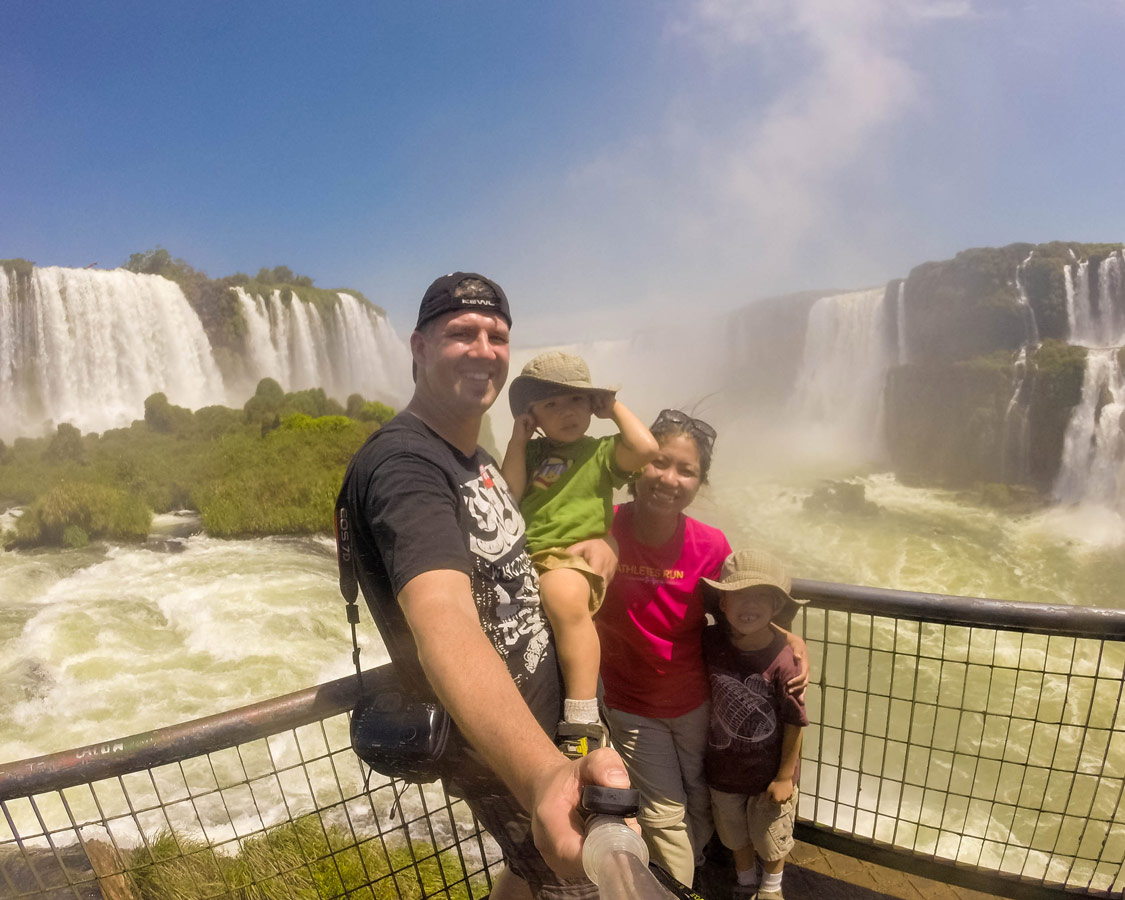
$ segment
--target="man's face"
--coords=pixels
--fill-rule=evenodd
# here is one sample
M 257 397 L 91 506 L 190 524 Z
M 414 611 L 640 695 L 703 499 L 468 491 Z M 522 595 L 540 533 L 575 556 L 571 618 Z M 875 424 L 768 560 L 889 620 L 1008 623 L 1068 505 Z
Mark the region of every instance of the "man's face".
M 453 406 L 458 412 L 470 415 L 483 414 L 495 401 L 506 380 L 509 363 L 509 326 L 500 316 L 473 312 L 452 312 L 439 318 L 411 335 L 411 349 L 417 368 L 417 385 L 439 403 Z

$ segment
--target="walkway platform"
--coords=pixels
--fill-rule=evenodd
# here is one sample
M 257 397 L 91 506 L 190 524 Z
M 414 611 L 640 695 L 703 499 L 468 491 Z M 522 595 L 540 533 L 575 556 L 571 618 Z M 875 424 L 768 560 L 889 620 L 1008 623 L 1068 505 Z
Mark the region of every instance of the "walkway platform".
M 903 900 L 992 900 L 998 896 L 951 885 L 917 876 L 861 860 L 806 843 L 797 842 L 786 864 L 783 885 L 785 900 L 883 900 L 888 897 Z M 712 857 L 699 873 L 697 889 L 706 900 L 728 900 L 734 879 L 733 867 Z

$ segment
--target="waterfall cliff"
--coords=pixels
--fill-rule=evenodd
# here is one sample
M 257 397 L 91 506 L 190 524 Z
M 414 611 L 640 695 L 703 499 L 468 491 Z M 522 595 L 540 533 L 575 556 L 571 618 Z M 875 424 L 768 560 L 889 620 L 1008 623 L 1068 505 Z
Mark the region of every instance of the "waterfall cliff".
M 167 278 L 118 269 L 111 271 L 46 267 L 0 268 L 0 439 L 38 435 L 65 421 L 87 432 L 125 426 L 143 415 L 145 397 L 163 391 L 171 403 L 194 409 L 211 404 L 242 406 L 262 377 L 273 377 L 288 391 L 320 387 L 341 402 L 354 392 L 398 406 L 409 396 L 409 354 L 382 314 L 369 304 L 344 291 L 336 294 L 333 302 L 317 305 L 277 291 L 263 298 L 233 287 L 240 344 L 217 355 L 198 315 L 179 286 Z
M 224 384 L 203 327 L 178 286 L 164 278 L 121 270 L 101 271 L 49 267 L 32 269 L 26 279 L 0 267 L 0 438 L 33 433 L 66 421 L 87 432 L 125 425 L 142 415 L 145 396 L 162 390 L 176 404 L 194 408 L 226 401 Z

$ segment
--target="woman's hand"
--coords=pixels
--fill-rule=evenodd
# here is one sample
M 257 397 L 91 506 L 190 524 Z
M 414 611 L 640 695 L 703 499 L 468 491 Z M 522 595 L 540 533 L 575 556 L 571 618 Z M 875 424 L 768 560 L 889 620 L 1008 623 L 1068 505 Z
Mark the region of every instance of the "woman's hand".
M 807 647 L 804 641 L 798 636 L 786 630 L 775 623 L 772 623 L 774 628 L 785 636 L 787 642 L 799 667 L 799 671 L 786 684 L 787 692 L 802 701 L 804 694 L 810 679 L 810 668 Z
M 612 579 L 617 569 L 619 551 L 617 543 L 612 535 L 608 534 L 603 537 L 591 539 L 579 542 L 567 548 L 568 553 L 583 558 L 597 574 L 601 576 L 607 585 Z

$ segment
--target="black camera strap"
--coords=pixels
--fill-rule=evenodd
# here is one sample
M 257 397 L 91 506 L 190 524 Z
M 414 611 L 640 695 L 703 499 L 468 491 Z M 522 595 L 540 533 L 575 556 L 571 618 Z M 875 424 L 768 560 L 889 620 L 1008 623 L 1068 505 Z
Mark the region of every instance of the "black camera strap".
M 363 688 L 363 679 L 357 633 L 357 627 L 359 623 L 359 610 L 357 599 L 359 590 L 349 511 L 342 499 L 337 502 L 334 521 L 339 577 L 339 586 L 346 603 L 346 615 L 350 626 L 353 649 L 352 656 L 361 692 Z

